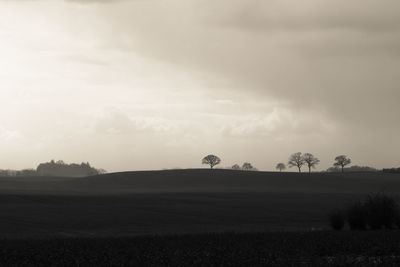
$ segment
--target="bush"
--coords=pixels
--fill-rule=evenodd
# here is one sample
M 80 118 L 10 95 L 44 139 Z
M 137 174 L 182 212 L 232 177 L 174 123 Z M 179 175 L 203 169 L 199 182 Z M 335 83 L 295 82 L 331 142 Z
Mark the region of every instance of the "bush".
M 384 228 L 391 229 L 396 222 L 397 217 L 398 213 L 398 206 L 394 198 L 385 195 L 381 193 L 376 194 L 371 194 L 367 196 L 365 203 L 365 207 L 367 211 L 367 223 L 370 228 L 374 230 Z
M 369 194 L 366 198 L 364 202 L 357 202 L 348 208 L 347 213 L 347 221 L 351 230 L 364 230 L 368 229 L 375 230 L 384 228 L 391 229 L 395 226 L 400 229 L 400 211 L 399 206 L 394 198 L 381 193 L 374 194 Z M 333 229 L 338 230 L 344 228 L 340 224 L 340 215 L 337 211 L 330 215 L 330 223 Z
M 367 212 L 364 204 L 360 202 L 356 202 L 355 204 L 348 209 L 347 216 L 347 220 L 349 224 L 351 230 L 365 230 L 367 225 Z
M 344 228 L 345 224 L 345 217 L 342 211 L 338 210 L 329 214 L 329 218 L 330 224 L 332 228 L 332 229 L 337 230 L 341 230 Z

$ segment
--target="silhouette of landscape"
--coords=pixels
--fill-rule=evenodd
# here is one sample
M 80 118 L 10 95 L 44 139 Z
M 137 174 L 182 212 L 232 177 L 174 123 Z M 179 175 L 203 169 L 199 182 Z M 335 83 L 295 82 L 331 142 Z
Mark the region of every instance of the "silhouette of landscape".
M 392 0 L 275 0 L 141 0 L 0 0 L 0 266 L 50 266 L 229 267 L 400 266 L 400 149 L 400 1 Z
M 351 204 L 371 192 L 384 192 L 388 194 L 395 194 L 400 191 L 400 174 L 377 172 L 343 173 L 298 173 L 262 172 L 213 169 L 184 169 L 178 170 L 144 171 L 113 173 L 78 178 L 58 177 L 0 177 L 0 213 L 2 217 L 0 221 L 0 235 L 9 237 L 28 236 L 104 236 L 137 235 L 161 233 L 197 233 L 235 231 L 243 232 L 252 231 L 329 229 L 328 216 L 329 211 Z

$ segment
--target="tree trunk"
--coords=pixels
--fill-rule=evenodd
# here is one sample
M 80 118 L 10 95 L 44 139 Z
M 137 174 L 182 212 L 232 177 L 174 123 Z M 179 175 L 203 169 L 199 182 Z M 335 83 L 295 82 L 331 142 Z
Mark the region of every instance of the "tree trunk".
M 301 167 L 298 166 L 299 172 L 300 174 L 301 172 Z
M 309 167 L 309 175 L 311 172 L 311 167 L 309 165 L 308 169 Z
M 344 171 L 344 166 L 342 164 L 342 174 Z

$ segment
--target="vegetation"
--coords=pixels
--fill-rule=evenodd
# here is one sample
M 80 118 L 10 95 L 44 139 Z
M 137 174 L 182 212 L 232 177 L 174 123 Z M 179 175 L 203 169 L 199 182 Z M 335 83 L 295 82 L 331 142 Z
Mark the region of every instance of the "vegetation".
M 388 173 L 400 173 L 400 168 L 391 168 L 387 169 L 383 169 L 383 172 Z
M 42 240 L 38 239 L 22 240 L 2 240 L 0 248 L 0 266 L 161 266 L 174 266 L 178 267 L 189 266 L 278 266 L 396 266 L 400 266 L 400 255 L 398 247 L 400 240 L 400 232 L 351 232 L 315 231 L 308 232 L 245 233 L 241 234 L 231 233 L 171 236 L 147 236 L 124 238 L 75 238 Z
M 100 174 L 98 170 L 90 166 L 90 164 L 88 163 L 74 164 L 76 163 L 68 164 L 65 163 L 61 160 L 56 162 L 53 160 L 46 163 L 41 163 L 37 168 L 37 174 L 41 176 L 55 176 L 74 177 L 78 177 L 96 175 Z
M 400 220 L 400 211 L 399 206 L 395 199 L 382 193 L 375 194 L 369 194 L 364 201 L 357 201 L 347 209 L 347 215 L 346 219 L 351 230 L 364 230 L 368 229 L 372 230 L 376 230 L 384 228 L 387 229 L 391 229 L 396 225 L 400 228 L 399 222 Z M 332 229 L 339 230 L 344 227 L 343 212 L 337 211 L 331 214 L 329 218 Z
M 243 163 L 242 168 L 244 170 L 254 170 L 255 169 L 252 165 L 252 164 L 248 162 L 244 162 L 246 163 Z
M 210 166 L 210 168 L 213 169 L 213 167 L 219 164 L 220 164 L 221 160 L 219 157 L 211 154 L 203 158 L 202 163 L 203 164 L 211 165 Z
M 311 168 L 315 168 L 318 163 L 319 165 L 320 160 L 310 153 L 306 153 L 303 155 L 303 159 L 306 164 L 307 164 L 309 171 L 310 174 L 311 172 Z
M 338 210 L 337 211 L 331 212 L 329 215 L 329 219 L 331 227 L 335 230 L 341 230 L 344 228 L 346 220 L 346 218 L 342 211 Z
M 337 156 L 335 159 L 336 163 L 335 161 L 334 166 L 339 167 L 341 167 L 342 172 L 344 172 L 344 167 L 350 164 L 351 163 L 351 159 L 349 158 L 345 155 L 339 155 L 341 156 Z
M 378 170 L 372 167 L 367 166 L 363 166 L 353 165 L 355 166 L 348 167 L 343 168 L 343 172 L 377 172 Z M 338 166 L 334 166 L 327 169 L 327 172 L 341 172 L 342 170 Z
M 234 164 L 231 168 L 231 169 L 236 170 L 240 170 L 241 169 L 239 165 L 238 164 Z
M 299 152 L 292 154 L 289 158 L 288 165 L 290 168 L 293 167 L 297 167 L 299 171 L 300 172 L 301 172 L 301 168 L 305 163 L 304 157 L 303 157 L 301 152 Z
M 67 164 L 63 160 L 56 161 L 52 160 L 49 162 L 39 164 L 36 169 L 12 170 L 0 170 L 0 177 L 32 177 L 41 176 L 64 177 L 81 177 L 103 174 L 107 172 L 103 169 L 97 169 L 91 166 L 87 161 L 87 163 L 75 164 L 77 163 Z
M 283 163 L 279 163 L 276 165 L 276 169 L 279 169 L 280 172 L 283 172 L 281 171 L 286 169 L 286 165 Z

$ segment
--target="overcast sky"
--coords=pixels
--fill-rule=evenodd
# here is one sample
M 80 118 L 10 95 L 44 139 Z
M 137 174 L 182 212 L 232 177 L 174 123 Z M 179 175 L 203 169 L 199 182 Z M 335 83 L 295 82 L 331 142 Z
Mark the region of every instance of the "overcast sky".
M 312 153 L 321 159 L 318 171 L 331 167 L 335 155 L 346 154 L 358 165 L 367 165 L 379 168 L 400 166 L 400 1 L 396 0 L 160 0 L 24 0 L 0 0 L 0 169 L 36 167 L 39 162 L 61 159 L 67 162 L 87 162 L 110 171 L 201 167 L 201 157 L 211 153 L 221 156 L 221 168 L 248 161 L 261 170 L 273 170 L 277 162 L 286 163 L 289 155 L 298 151 Z

